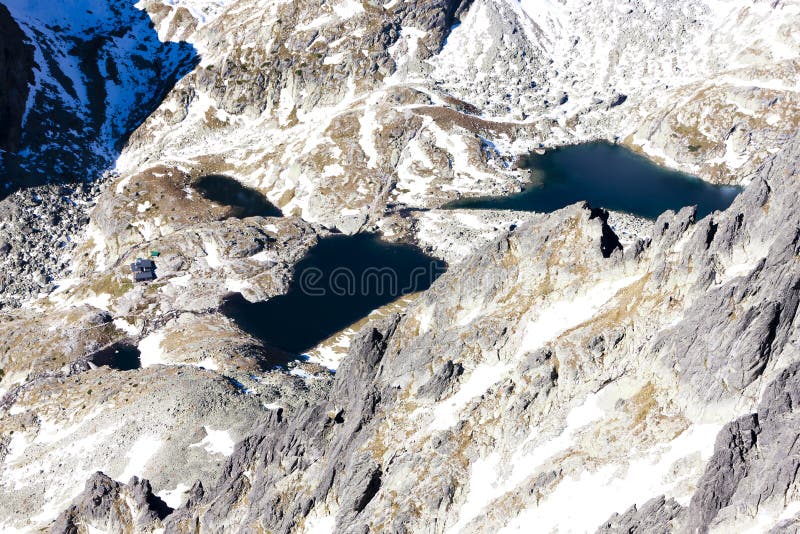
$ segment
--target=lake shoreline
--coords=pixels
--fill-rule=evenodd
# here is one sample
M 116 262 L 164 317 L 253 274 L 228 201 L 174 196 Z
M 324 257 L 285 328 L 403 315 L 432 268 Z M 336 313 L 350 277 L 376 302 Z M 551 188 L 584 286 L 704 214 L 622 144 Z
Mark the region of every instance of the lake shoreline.
M 661 166 L 621 145 L 604 142 L 593 142 L 560 147 L 546 151 L 543 155 L 533 153 L 520 157 L 519 167 L 530 172 L 530 180 L 520 193 L 490 197 L 475 197 L 463 198 L 446 204 L 442 209 L 491 209 L 525 211 L 548 213 L 581 201 L 586 201 L 593 207 L 622 212 L 652 220 L 668 209 L 677 211 L 686 206 L 698 205 L 698 219 L 716 210 L 725 210 L 743 189 L 739 187 L 715 185 L 696 177 Z

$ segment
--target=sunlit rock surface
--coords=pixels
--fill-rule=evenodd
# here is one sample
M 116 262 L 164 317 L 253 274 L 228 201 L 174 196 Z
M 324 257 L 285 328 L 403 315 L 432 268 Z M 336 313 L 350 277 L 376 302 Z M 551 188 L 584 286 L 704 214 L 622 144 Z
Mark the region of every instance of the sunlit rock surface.
M 800 7 L 794 2 L 563 2 L 422 0 L 405 2 L 231 0 L 227 1 L 5 2 L 2 48 L 14 51 L 14 62 L 0 63 L 5 101 L 26 101 L 0 133 L 3 178 L 9 194 L 1 203 L 0 530 L 106 531 L 441 532 L 552 531 L 793 531 L 800 509 L 794 471 L 798 274 L 798 79 Z M 386 305 L 285 368 L 271 369 L 267 349 L 217 309 L 234 292 L 255 303 L 287 292 L 295 266 L 319 240 L 335 232 L 379 232 L 388 240 L 412 242 L 449 265 L 429 290 Z M 454 199 L 516 192 L 529 180 L 516 161 L 532 149 L 598 139 L 617 141 L 661 163 L 710 181 L 747 186 L 729 209 L 697 221 L 691 207 L 648 221 L 578 203 L 551 214 L 441 209 Z M 281 212 L 241 218 L 233 206 L 206 198 L 196 185 L 210 175 L 237 181 Z M 154 252 L 157 280 L 134 285 L 128 264 Z M 138 366 L 122 371 L 96 355 L 118 346 L 138 355 Z

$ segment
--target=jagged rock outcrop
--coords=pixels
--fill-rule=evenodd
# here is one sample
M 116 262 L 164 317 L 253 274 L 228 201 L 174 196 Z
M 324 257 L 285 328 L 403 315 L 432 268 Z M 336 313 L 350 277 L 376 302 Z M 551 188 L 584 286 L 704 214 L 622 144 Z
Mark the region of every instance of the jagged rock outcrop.
M 770 532 L 791 532 L 796 526 L 796 506 L 787 506 L 789 500 L 794 498 L 797 488 L 796 475 L 799 461 L 795 443 L 800 435 L 796 425 L 796 407 L 800 392 L 800 363 L 794 362 L 780 373 L 765 389 L 756 412 L 742 417 L 726 425 L 717 436 L 714 452 L 710 459 L 688 506 L 683 507 L 672 501 L 665 501 L 663 496 L 653 499 L 640 510 L 633 508 L 625 513 L 611 518 L 599 531 L 606 532 L 719 532 L 748 528 L 765 531 L 774 525 Z
M 309 408 L 302 416 L 279 417 L 241 444 L 218 485 L 169 529 L 179 533 L 195 522 L 209 530 L 272 528 L 284 532 L 324 526 L 342 532 L 404 528 L 420 531 L 511 529 L 533 519 L 545 528 L 598 528 L 608 531 L 699 531 L 760 521 L 776 525 L 785 506 L 774 503 L 793 487 L 793 460 L 769 451 L 787 448 L 797 434 L 785 418 L 793 405 L 794 364 L 782 370 L 793 358 L 796 251 L 784 239 L 798 228 L 793 208 L 795 143 L 771 162 L 729 211 L 695 223 L 692 209 L 662 216 L 656 223 L 652 240 L 626 250 L 604 250 L 610 231 L 604 218 L 579 205 L 516 228 L 444 276 L 386 332 L 365 331 L 338 373 L 330 401 Z M 560 499 L 612 491 L 578 516 L 557 516 Z M 694 340 L 716 340 L 718 349 L 706 349 L 698 367 L 685 367 Z M 788 222 L 757 246 L 755 237 L 777 220 Z M 737 418 L 749 398 L 761 398 L 757 414 Z M 769 447 L 763 441 L 769 420 L 774 436 Z M 774 381 L 761 396 L 757 382 Z M 780 307 L 782 320 L 764 311 Z M 768 250 L 767 261 L 755 256 Z M 571 284 L 584 288 L 574 295 Z M 604 521 L 616 507 L 618 515 Z M 702 266 L 713 266 L 713 277 Z
M 667 534 L 675 531 L 673 521 L 683 509 L 678 503 L 671 499 L 667 500 L 662 496 L 652 499 L 639 508 L 635 505 L 622 514 L 616 514 L 597 530 L 598 534 L 635 534 L 639 533 L 660 534 Z
M 748 473 L 748 465 L 751 461 L 749 457 L 755 453 L 759 434 L 761 429 L 756 415 L 748 415 L 726 426 L 718 435 L 714 454 L 709 461 L 705 476 L 700 479 L 697 492 L 693 495 L 688 514 L 689 529 L 693 532 L 706 532 L 711 521 L 721 509 L 730 505 L 733 494 L 741 481 Z
M 381 392 L 364 384 L 371 384 L 397 323 L 397 318 L 390 318 L 377 328 L 368 329 L 354 340 L 351 354 L 355 354 L 339 372 L 349 377 L 347 381 L 337 381 L 327 402 L 310 406 L 289 422 L 281 411 L 276 411 L 268 421 L 239 446 L 226 467 L 220 486 L 187 510 L 188 514 L 177 515 L 167 521 L 167 531 L 187 531 L 196 523 L 188 518 L 203 511 L 197 523 L 200 529 L 211 532 L 221 532 L 242 528 L 256 528 L 267 525 L 275 532 L 289 532 L 297 529 L 316 502 L 323 501 L 334 484 L 347 490 L 343 505 L 349 519 L 361 513 L 380 488 L 381 468 L 365 454 L 352 459 L 348 453 L 364 442 L 359 431 L 368 426 L 381 399 Z M 298 493 L 286 485 L 290 479 L 303 480 L 306 469 L 313 469 L 319 478 L 319 485 Z
M 787 506 L 797 492 L 797 472 L 800 461 L 796 444 L 800 433 L 797 429 L 797 408 L 800 397 L 800 364 L 793 362 L 767 386 L 759 403 L 757 411 L 727 425 L 718 436 L 714 454 L 698 484 L 698 491 L 693 497 L 687 512 L 687 529 L 694 532 L 729 530 L 750 524 L 755 528 L 769 527 L 792 519 L 797 512 L 796 506 Z
M 157 496 L 153 494 L 149 481 L 134 477 L 126 484 L 116 482 L 101 472 L 97 472 L 88 480 L 83 494 L 77 498 L 71 506 L 60 515 L 49 531 L 54 534 L 74 534 L 92 529 L 104 532 L 153 532 L 161 526 L 161 522 L 172 510 Z
M 28 189 L 2 201 L 8 220 L 0 231 L 5 304 L 22 307 L 0 316 L 0 529 L 86 530 L 423 532 L 544 531 L 676 531 L 791 530 L 800 516 L 793 450 L 800 238 L 797 99 L 798 9 L 792 2 L 591 1 L 422 0 L 405 2 L 231 0 L 208 2 L 165 1 L 125 2 L 61 2 L 43 14 L 35 2 L 6 2 L 38 61 L 17 168 L 77 182 L 113 166 L 96 188 Z M 334 374 L 311 361 L 273 370 L 264 346 L 218 309 L 231 292 L 255 302 L 286 293 L 296 264 L 320 239 L 336 232 L 381 231 L 387 238 L 418 243 L 451 264 L 430 290 L 391 304 L 343 336 L 350 351 Z M 617 140 L 664 163 L 714 181 L 748 185 L 728 210 L 698 220 L 691 206 L 646 223 L 579 203 L 550 214 L 442 209 L 452 199 L 517 191 L 529 180 L 516 161 L 530 149 L 594 139 Z M 203 194 L 197 183 L 220 175 L 281 210 L 249 217 Z M 156 256 L 158 278 L 150 284 L 132 284 L 126 265 L 137 256 Z M 97 355 L 117 346 L 138 352 L 138 367 L 107 366 L 124 355 Z

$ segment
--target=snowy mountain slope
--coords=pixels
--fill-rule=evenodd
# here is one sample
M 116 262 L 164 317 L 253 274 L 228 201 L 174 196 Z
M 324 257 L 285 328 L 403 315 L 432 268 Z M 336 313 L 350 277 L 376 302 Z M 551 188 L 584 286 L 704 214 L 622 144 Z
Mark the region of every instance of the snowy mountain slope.
M 225 11 L 229 5 L 233 4 L 236 0 L 143 0 L 136 4 L 137 8 L 147 11 L 156 27 L 159 37 L 163 41 L 180 41 L 193 42 L 192 34 L 199 28 L 212 22 Z
M 747 182 L 751 173 L 797 128 L 797 3 L 688 3 L 547 2 L 540 5 L 492 0 L 479 0 L 470 4 L 427 2 L 411 10 L 401 2 L 369 7 L 355 2 L 324 4 L 309 2 L 141 3 L 151 12 L 162 38 L 188 38 L 201 52 L 201 67 L 182 80 L 131 140 L 118 163 L 123 181 L 158 161 L 178 166 L 192 178 L 212 171 L 226 173 L 261 191 L 284 211 L 351 232 L 361 228 L 393 226 L 392 209 L 437 207 L 460 195 L 497 193 L 518 188 L 523 179 L 505 164 L 531 147 L 597 139 L 619 140 L 667 164 L 719 182 Z M 502 160 L 490 160 L 482 148 L 487 140 L 499 149 Z M 428 15 L 443 6 L 441 19 Z
M 0 349 L 0 525 L 6 529 L 193 531 L 419 531 L 423 532 L 524 530 L 537 521 L 544 530 L 730 531 L 794 521 L 798 509 L 791 446 L 795 441 L 797 266 L 797 4 L 793 2 L 662 2 L 455 0 L 388 1 L 148 0 L 86 7 L 73 1 L 41 13 L 44 3 L 9 4 L 46 61 L 38 68 L 35 103 L 66 102 L 52 123 L 89 125 L 60 131 L 52 146 L 25 153 L 29 167 L 72 147 L 63 135 L 91 139 L 74 161 L 116 166 L 93 207 L 80 247 L 67 259 L 72 274 L 52 292 L 0 316 L 4 344 Z M 378 229 L 388 238 L 416 241 L 450 262 L 450 271 L 432 287 L 346 337 L 351 349 L 335 373 L 305 361 L 292 370 L 262 370 L 268 352 L 217 309 L 231 291 L 257 302 L 286 292 L 294 264 L 333 228 L 350 233 Z M 576 205 L 551 215 L 435 210 L 454 197 L 516 191 L 525 180 L 513 161 L 531 148 L 598 138 L 615 139 L 708 179 L 751 184 L 730 210 L 696 222 L 691 209 L 669 214 L 618 241 L 604 213 Z M 233 177 L 268 197 L 285 216 L 238 219 L 194 188 L 199 177 L 218 174 Z M 90 74 L 56 26 L 96 37 L 96 55 L 122 65 L 118 83 L 104 61 Z M 96 368 L 95 354 L 121 341 L 141 351 L 141 369 Z M 156 283 L 134 286 L 125 265 L 152 250 L 160 250 Z M 168 68 L 162 81 L 187 73 L 163 94 L 155 64 L 140 64 L 131 35 Z M 115 139 L 149 113 L 114 160 Z M 41 230 L 26 240 L 52 250 Z
M 2 40 L 4 92 L 0 101 L 3 111 L 0 126 L 0 199 L 14 196 L 0 205 L 0 288 L 0 307 L 15 307 L 51 287 L 51 281 L 65 276 L 74 244 L 88 221 L 87 212 L 98 192 L 99 182 L 114 163 L 129 135 L 159 103 L 176 79 L 193 67 L 195 55 L 190 44 L 161 43 L 146 14 L 125 1 L 107 2 L 68 2 L 10 1 L 3 3 L 3 33 Z
M 22 121 L 23 136 L 17 150 L 5 156 L 6 171 L 3 176 L 6 191 L 20 186 L 51 182 L 74 182 L 91 181 L 112 165 L 125 139 L 158 104 L 175 81 L 192 67 L 193 55 L 191 46 L 184 44 L 165 44 L 160 42 L 147 16 L 127 2 L 89 2 L 67 1 L 54 4 L 50 2 L 9 0 L 4 3 L 34 49 L 34 76 Z
M 153 158 L 177 166 L 192 179 L 212 172 L 231 175 L 262 191 L 285 212 L 353 231 L 382 217 L 389 196 L 399 194 L 392 185 L 395 161 L 418 125 L 432 122 L 416 107 L 433 103 L 426 91 L 394 83 L 382 89 L 380 78 L 389 76 L 399 60 L 408 54 L 400 44 L 410 42 L 397 24 L 422 18 L 439 7 L 437 2 L 415 10 L 399 5 L 390 12 L 398 22 L 377 24 L 374 14 L 349 6 L 334 5 L 327 14 L 305 25 L 292 22 L 311 18 L 317 5 L 268 3 L 237 9 L 234 5 L 191 37 L 200 50 L 205 50 L 199 69 L 180 82 L 161 108 L 137 131 L 118 163 L 122 184 L 129 175 L 145 171 Z M 461 186 L 475 191 L 500 191 L 517 181 L 486 172 L 480 159 L 470 155 L 478 170 L 466 164 Z M 448 157 L 443 147 L 476 147 L 477 139 L 451 139 L 434 124 L 427 146 L 438 160 Z M 419 50 L 437 47 L 450 24 L 448 17 L 425 19 L 432 27 L 423 36 Z M 442 202 L 435 183 L 426 187 L 437 203 Z M 352 49 L 375 51 L 351 54 Z M 447 171 L 440 181 L 453 179 Z M 459 194 L 455 188 L 445 198 Z M 333 37 L 343 32 L 343 39 Z
M 11 16 L 6 7 L 0 4 L 0 25 L 2 25 L 0 42 L 3 52 L 0 62 L 0 75 L 2 79 L 3 92 L 0 102 L 0 124 L 4 125 L 0 133 L 0 166 L 4 157 L 5 151 L 15 151 L 20 140 L 22 122 L 26 105 L 29 87 L 33 80 L 33 53 L 32 48 L 26 45 L 24 34 Z
M 431 61 L 437 67 L 432 76 L 446 88 L 494 116 L 534 122 L 540 133 L 533 140 L 561 143 L 597 138 L 621 139 L 672 166 L 686 169 L 714 181 L 744 180 L 798 125 L 796 94 L 798 89 L 797 59 L 800 54 L 797 29 L 800 6 L 797 2 L 591 2 L 498 2 L 478 0 L 461 26 L 455 29 L 442 53 Z M 474 61 L 462 61 L 464 51 L 469 51 Z M 508 57 L 514 58 L 511 69 L 507 68 Z M 682 113 L 680 120 L 670 117 Z

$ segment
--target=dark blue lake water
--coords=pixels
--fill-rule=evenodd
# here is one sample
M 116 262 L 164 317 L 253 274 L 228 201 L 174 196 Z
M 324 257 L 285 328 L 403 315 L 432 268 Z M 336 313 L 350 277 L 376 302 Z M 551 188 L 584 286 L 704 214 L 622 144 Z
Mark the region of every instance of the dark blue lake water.
M 272 217 L 282 217 L 281 211 L 271 203 L 267 199 L 261 192 L 245 186 L 235 179 L 224 175 L 208 175 L 197 180 L 191 187 L 197 190 L 204 198 L 229 207 L 229 217 L 242 218 L 255 216 Z
M 135 345 L 122 342 L 112 345 L 91 355 L 88 360 L 98 366 L 105 366 L 124 371 L 137 369 L 141 367 L 140 360 L 140 352 Z
M 532 170 L 532 181 L 523 192 L 509 196 L 462 199 L 448 204 L 447 208 L 500 209 L 543 212 L 551 212 L 580 201 L 587 201 L 591 206 L 626 212 L 652 219 L 669 209 L 677 210 L 692 204 L 698 206 L 698 219 L 714 211 L 726 209 L 742 189 L 730 186 L 715 186 L 692 176 L 662 167 L 623 147 L 606 143 L 589 143 L 550 150 L 543 155 L 532 154 L 521 162 L 521 167 Z
M 332 335 L 368 315 L 371 311 L 407 294 L 427 289 L 435 279 L 445 271 L 446 264 L 427 255 L 412 245 L 386 243 L 370 233 L 351 236 L 338 235 L 322 239 L 295 267 L 293 281 L 287 294 L 273 298 L 265 302 L 250 303 L 239 294 L 228 297 L 220 310 L 236 322 L 238 326 L 274 350 L 273 365 L 288 363 L 285 352 L 295 355 L 301 354 Z

